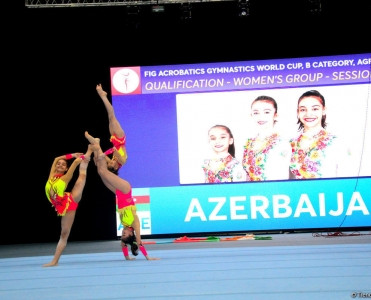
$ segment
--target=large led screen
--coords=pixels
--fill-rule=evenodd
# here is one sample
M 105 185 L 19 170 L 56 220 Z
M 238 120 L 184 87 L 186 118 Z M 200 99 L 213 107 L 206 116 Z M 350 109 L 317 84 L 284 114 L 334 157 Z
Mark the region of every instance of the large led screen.
M 144 235 L 277 230 L 293 230 L 371 226 L 371 134 L 370 93 L 371 53 L 334 56 L 198 64 L 124 67 L 111 68 L 111 90 L 113 106 L 127 136 L 128 161 L 118 175 L 131 183 Z M 117 231 L 120 236 L 122 227 L 117 221 Z

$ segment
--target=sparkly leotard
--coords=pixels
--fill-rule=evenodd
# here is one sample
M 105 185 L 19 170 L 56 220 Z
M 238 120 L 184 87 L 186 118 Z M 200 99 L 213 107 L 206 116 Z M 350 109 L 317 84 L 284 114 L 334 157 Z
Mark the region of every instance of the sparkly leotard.
M 120 191 L 121 190 L 116 190 L 116 209 L 119 214 L 121 223 L 123 226 L 128 227 L 132 225 L 134 221 L 134 216 L 133 211 L 135 214 L 136 208 L 133 197 L 132 196 L 132 191 L 130 188 L 130 191 L 126 194 Z
M 56 174 L 53 178 L 48 180 L 45 186 L 45 190 L 47 198 L 54 207 L 56 211 L 59 216 L 64 216 L 67 211 L 76 210 L 78 205 L 74 200 L 70 192 L 64 192 L 67 186 L 65 182 L 60 178 L 64 174 Z
M 115 135 L 110 136 L 110 140 L 113 145 L 114 146 L 121 157 L 120 161 L 118 162 L 120 167 L 125 164 L 128 156 L 127 157 L 126 147 L 125 149 L 126 140 L 126 136 L 120 138 Z

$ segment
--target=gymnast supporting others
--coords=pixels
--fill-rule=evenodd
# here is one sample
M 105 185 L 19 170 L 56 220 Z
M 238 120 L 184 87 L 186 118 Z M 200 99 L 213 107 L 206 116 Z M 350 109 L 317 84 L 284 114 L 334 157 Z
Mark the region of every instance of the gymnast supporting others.
M 86 183 L 87 169 L 92 151 L 91 145 L 89 145 L 86 154 L 80 153 L 68 154 L 56 157 L 52 164 L 48 180 L 45 186 L 46 197 L 61 218 L 61 232 L 59 241 L 56 248 L 54 256 L 51 262 L 43 265 L 45 267 L 57 266 L 60 258 L 63 252 L 66 247 L 67 243 L 75 217 L 78 206 Z M 79 175 L 70 193 L 65 191 L 73 176 L 74 172 L 79 164 Z M 73 158 L 75 158 L 70 167 L 68 167 L 68 160 Z
M 160 258 L 150 257 L 142 243 L 140 232 L 140 223 L 139 218 L 136 212 L 136 208 L 134 200 L 132 196 L 132 189 L 130 183 L 120 177 L 115 173 L 109 170 L 105 158 L 106 154 L 102 150 L 100 146 L 100 139 L 92 137 L 88 132 L 85 132 L 85 136 L 89 141 L 94 152 L 94 159 L 98 173 L 106 187 L 113 192 L 116 196 L 117 211 L 119 214 L 121 223 L 123 227 L 121 239 L 121 248 L 126 260 L 134 260 L 134 257 L 130 257 L 128 249 L 128 245 L 130 244 L 131 252 L 134 256 L 138 256 L 138 248 L 147 260 L 157 260 Z

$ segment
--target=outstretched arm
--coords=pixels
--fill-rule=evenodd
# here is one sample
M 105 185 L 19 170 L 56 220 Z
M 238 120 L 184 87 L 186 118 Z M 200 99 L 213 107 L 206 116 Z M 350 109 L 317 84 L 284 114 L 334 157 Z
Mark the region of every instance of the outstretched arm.
M 126 260 L 135 260 L 135 257 L 131 257 L 129 254 L 128 246 L 124 243 L 121 240 L 121 245 L 123 254 Z
M 161 258 L 154 257 L 150 257 L 147 252 L 142 242 L 140 232 L 140 223 L 139 218 L 137 215 L 136 211 L 133 211 L 134 219 L 132 226 L 134 229 L 136 237 L 136 241 L 139 248 L 139 249 L 148 261 L 149 260 L 158 260 Z
M 160 260 L 160 258 L 156 257 L 152 257 L 148 256 L 147 252 L 144 246 L 143 245 L 139 245 L 139 248 L 140 250 L 147 260 Z
M 60 156 L 56 157 L 54 160 L 50 170 L 49 179 L 54 177 L 55 173 L 55 170 L 57 162 L 61 159 L 69 160 L 73 158 L 79 158 L 79 157 L 84 154 L 82 153 L 77 152 L 73 154 L 67 154 Z M 75 170 L 72 170 L 72 174 L 73 172 Z M 70 168 L 71 169 L 72 165 Z
M 79 157 L 74 160 L 70 166 L 66 174 L 65 174 L 61 177 L 61 181 L 62 179 L 67 185 L 70 182 L 73 176 L 73 174 L 78 165 L 80 164 L 82 160 L 79 155 Z

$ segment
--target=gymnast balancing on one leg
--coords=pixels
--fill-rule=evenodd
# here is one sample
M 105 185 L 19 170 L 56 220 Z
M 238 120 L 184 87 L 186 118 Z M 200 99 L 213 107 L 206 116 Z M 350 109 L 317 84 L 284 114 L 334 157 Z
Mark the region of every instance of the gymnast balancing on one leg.
M 142 243 L 140 232 L 140 221 L 136 211 L 136 207 L 132 195 L 132 189 L 129 182 L 121 178 L 115 173 L 109 170 L 105 159 L 106 155 L 102 150 L 100 146 L 100 140 L 91 136 L 87 131 L 85 135 L 91 144 L 94 152 L 94 160 L 96 164 L 98 173 L 106 187 L 116 195 L 117 207 L 117 211 L 119 214 L 121 223 L 123 227 L 121 239 L 121 247 L 126 260 L 134 260 L 135 258 L 129 256 L 127 244 L 131 246 L 131 251 L 134 256 L 138 256 L 138 247 L 147 260 L 157 260 L 161 258 L 150 257 Z
M 83 153 L 66 154 L 55 158 L 51 168 L 48 180 L 45 186 L 46 197 L 55 209 L 58 216 L 61 216 L 61 232 L 59 241 L 57 245 L 53 259 L 49 263 L 42 265 L 45 267 L 57 266 L 60 258 L 63 252 L 66 247 L 67 243 L 75 217 L 77 208 L 82 196 L 86 181 L 87 169 L 92 151 L 91 145 L 89 145 L 87 151 L 84 156 Z M 71 192 L 66 192 L 66 189 L 73 176 L 73 173 L 79 164 L 79 175 Z M 75 157 L 75 159 L 69 168 L 68 166 L 67 160 L 71 159 Z
M 126 136 L 124 131 L 116 117 L 114 110 L 111 103 L 107 97 L 107 93 L 102 88 L 101 84 L 97 84 L 96 89 L 98 94 L 102 100 L 106 109 L 108 116 L 109 124 L 110 140 L 113 145 L 113 147 L 109 149 L 105 152 L 106 156 L 105 157 L 109 170 L 117 174 L 119 168 L 120 168 L 126 163 L 127 157 L 127 153 L 125 145 L 126 141 Z M 107 155 L 112 154 L 112 159 Z

